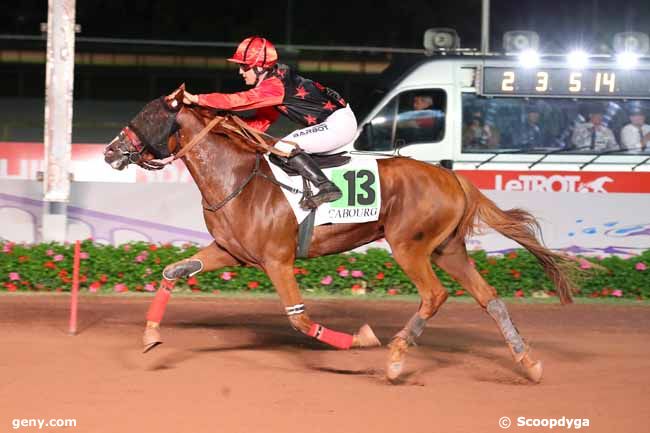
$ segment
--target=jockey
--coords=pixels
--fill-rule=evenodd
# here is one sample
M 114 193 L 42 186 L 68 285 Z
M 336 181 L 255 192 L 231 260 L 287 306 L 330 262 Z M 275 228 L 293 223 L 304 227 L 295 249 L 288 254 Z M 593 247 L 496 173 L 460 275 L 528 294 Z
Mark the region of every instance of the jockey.
M 342 195 L 340 189 L 327 178 L 309 154 L 313 153 L 330 152 L 352 141 L 356 133 L 357 123 L 354 113 L 346 102 L 337 92 L 318 83 L 300 76 L 288 66 L 277 63 L 278 57 L 276 49 L 270 41 L 258 36 L 245 38 L 238 46 L 233 56 L 228 61 L 239 64 L 239 73 L 247 85 L 254 86 L 249 90 L 230 94 L 216 93 L 194 95 L 185 91 L 185 103 L 210 107 L 222 110 L 239 111 L 256 109 L 256 116 L 246 120 L 249 125 L 264 132 L 282 114 L 302 127 L 283 138 L 298 144 L 298 148 L 279 140 L 274 147 L 291 154 L 286 163 L 320 190 L 306 206 L 314 208 L 323 203 L 338 200 Z

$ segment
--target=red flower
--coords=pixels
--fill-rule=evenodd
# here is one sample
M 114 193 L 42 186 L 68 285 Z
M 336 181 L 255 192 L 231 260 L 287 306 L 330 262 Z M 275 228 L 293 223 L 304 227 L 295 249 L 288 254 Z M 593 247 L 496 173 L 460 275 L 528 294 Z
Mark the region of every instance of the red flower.
M 391 268 L 393 267 L 393 263 L 391 262 L 385 262 L 384 265 L 385 267 L 390 269 Z
M 154 260 L 155 265 L 156 264 L 160 264 L 161 261 L 160 258 L 156 257 Z
M 399 294 L 399 290 L 395 288 L 392 288 L 387 290 L 387 294 L 393 296 Z
M 379 272 L 379 274 L 378 272 L 375 278 L 378 280 L 383 280 L 385 276 L 383 272 Z
M 301 274 L 301 272 L 300 268 L 298 268 L 294 267 L 293 269 L 293 273 L 294 275 Z
M 19 256 L 19 261 L 20 263 L 24 263 L 25 261 L 29 260 L 29 257 L 27 256 Z
M 525 296 L 523 290 L 520 289 L 515 292 L 515 297 L 523 297 Z
M 259 287 L 259 282 L 255 281 L 249 281 L 247 285 L 249 289 L 255 289 Z
M 109 280 L 108 279 L 107 275 L 103 274 L 101 274 L 99 280 L 101 283 L 105 283 Z
M 4 283 L 5 288 L 10 292 L 14 292 L 17 291 L 17 287 L 15 284 L 11 283 Z
M 190 286 L 193 286 L 198 284 L 196 277 L 192 276 L 187 280 L 187 284 Z
M 521 277 L 521 272 L 518 271 L 514 269 L 512 269 L 508 272 L 510 272 L 513 277 L 513 278 L 518 279 Z
M 149 245 L 148 249 L 151 251 L 156 251 L 158 248 L 159 247 L 153 244 L 152 244 L 150 245 Z
M 90 289 L 97 290 L 101 288 L 101 283 L 99 281 L 95 281 L 91 283 L 89 287 Z
M 465 293 L 465 291 L 461 289 L 455 292 L 455 296 L 463 296 Z
M 63 269 L 64 270 L 61 270 L 58 274 L 59 277 L 63 279 L 64 278 L 68 276 L 68 274 L 67 270 Z
M 510 252 L 506 257 L 509 259 L 514 259 L 518 257 L 517 253 L 513 251 L 514 252 Z
M 118 278 L 123 278 L 124 274 L 121 272 L 117 274 Z
M 345 265 L 341 265 L 336 268 L 337 273 L 338 272 L 340 272 L 346 270 L 346 266 Z
M 87 276 L 85 275 L 80 275 L 80 277 L 79 281 L 82 283 L 87 281 Z
M 47 261 L 49 262 L 45 262 L 43 266 L 50 269 L 56 269 L 56 265 L 51 261 Z
M 601 295 L 604 296 L 608 296 L 610 294 L 610 290 L 607 288 L 603 288 L 601 292 Z

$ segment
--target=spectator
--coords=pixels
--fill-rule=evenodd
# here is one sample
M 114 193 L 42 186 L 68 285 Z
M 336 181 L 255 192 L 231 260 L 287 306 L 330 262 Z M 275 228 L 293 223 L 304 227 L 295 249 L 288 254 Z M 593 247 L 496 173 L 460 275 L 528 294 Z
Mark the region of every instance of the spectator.
M 621 143 L 623 148 L 628 150 L 645 151 L 648 147 L 648 143 L 650 140 L 650 125 L 645 123 L 645 114 L 640 105 L 635 105 L 630 108 L 628 113 L 630 122 L 621 129 Z
M 524 149 L 537 148 L 543 146 L 542 132 L 539 125 L 540 117 L 540 110 L 536 104 L 530 104 L 526 106 L 526 121 L 521 130 L 519 142 L 521 147 Z
M 579 150 L 594 151 L 599 152 L 618 149 L 618 145 L 611 129 L 610 129 L 603 124 L 603 115 L 604 111 L 602 105 L 598 103 L 588 105 L 588 116 L 590 121 L 577 125 L 572 134 L 572 145 Z
M 470 123 L 463 129 L 462 140 L 463 148 L 473 148 L 477 149 L 490 148 L 495 148 L 499 146 L 500 140 L 500 133 L 496 128 L 483 122 L 483 116 L 481 110 L 472 110 L 472 113 Z

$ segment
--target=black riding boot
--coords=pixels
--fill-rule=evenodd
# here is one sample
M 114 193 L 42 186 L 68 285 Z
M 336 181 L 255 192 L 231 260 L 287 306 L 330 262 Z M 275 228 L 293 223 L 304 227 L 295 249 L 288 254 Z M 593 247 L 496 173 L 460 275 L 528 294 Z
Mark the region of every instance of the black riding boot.
M 311 197 L 309 200 L 301 202 L 301 207 L 306 210 L 315 208 L 324 203 L 338 200 L 342 195 L 341 190 L 333 183 L 328 179 L 308 153 L 300 152 L 288 158 L 287 165 L 297 172 L 313 184 L 319 189 L 318 193 Z

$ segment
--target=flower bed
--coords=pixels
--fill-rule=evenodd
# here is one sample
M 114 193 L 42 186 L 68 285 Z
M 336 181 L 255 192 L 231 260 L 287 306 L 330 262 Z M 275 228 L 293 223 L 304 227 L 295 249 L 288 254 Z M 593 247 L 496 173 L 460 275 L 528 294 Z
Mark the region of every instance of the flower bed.
M 80 288 L 90 292 L 103 292 L 156 291 L 162 270 L 166 265 L 190 256 L 199 250 L 194 246 L 180 247 L 139 243 L 124 244 L 118 247 L 98 244 L 88 240 L 81 244 Z M 362 253 L 340 254 L 296 262 L 294 273 L 302 289 L 319 293 L 346 293 L 360 295 L 371 292 L 388 295 L 417 293 L 416 289 L 387 251 L 377 249 Z M 73 245 L 49 244 L 25 245 L 0 242 L 0 291 L 69 291 L 72 283 Z M 578 276 L 580 291 L 576 296 L 650 299 L 650 249 L 641 255 L 626 259 L 611 257 L 578 261 L 581 271 Z M 471 254 L 473 264 L 489 283 L 495 287 L 501 296 L 530 297 L 547 297 L 555 295 L 552 286 L 534 257 L 526 251 L 514 251 L 504 256 L 488 256 L 483 252 L 475 252 Z M 178 288 L 200 292 L 243 291 L 272 292 L 273 288 L 268 278 L 260 271 L 251 267 L 233 267 L 199 275 L 177 283 Z M 445 273 L 434 267 L 439 277 L 452 296 L 469 296 L 466 292 Z M 604 269 L 596 269 L 591 263 L 599 265 Z

